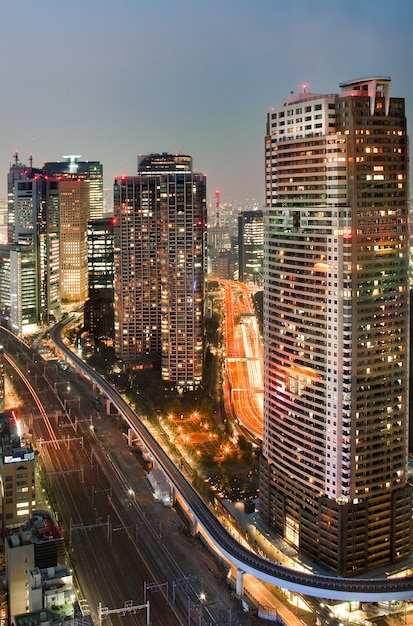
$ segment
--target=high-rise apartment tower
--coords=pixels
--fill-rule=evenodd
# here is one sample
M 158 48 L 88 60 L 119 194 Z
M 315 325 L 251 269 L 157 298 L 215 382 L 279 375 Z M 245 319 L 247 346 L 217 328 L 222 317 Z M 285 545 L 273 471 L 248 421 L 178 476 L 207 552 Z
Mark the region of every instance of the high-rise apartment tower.
M 264 239 L 263 218 L 263 214 L 262 210 L 251 211 L 249 210 L 240 212 L 238 219 L 238 235 L 239 257 L 239 280 L 243 282 L 249 283 L 260 286 L 262 285 L 263 269 Z
M 142 360 L 146 357 L 161 357 L 162 380 L 179 389 L 195 389 L 201 384 L 203 369 L 204 300 L 206 274 L 206 177 L 192 170 L 192 157 L 186 155 L 152 154 L 138 158 L 138 176 L 116 177 L 114 187 L 114 232 L 115 296 L 114 300 L 115 322 L 115 350 L 121 359 L 131 362 Z
M 279 108 L 270 111 L 267 118 L 264 289 L 264 334 L 265 368 L 263 460 L 260 477 L 260 514 L 290 542 L 332 571 L 342 575 L 350 575 L 404 559 L 412 548 L 412 487 L 407 483 L 409 290 L 408 279 L 409 239 L 407 195 L 408 150 L 403 98 L 390 98 L 390 77 L 372 77 L 341 84 L 342 93 L 327 95 L 305 93 L 291 94 Z

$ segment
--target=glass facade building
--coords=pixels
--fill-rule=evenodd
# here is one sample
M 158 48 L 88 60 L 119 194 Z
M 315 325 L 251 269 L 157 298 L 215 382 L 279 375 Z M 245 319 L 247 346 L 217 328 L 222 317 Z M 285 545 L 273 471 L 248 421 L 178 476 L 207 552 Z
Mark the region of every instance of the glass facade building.
M 71 155 L 63 157 L 65 160 L 61 162 L 48 162 L 43 165 L 44 176 L 61 180 L 70 179 L 80 179 L 86 182 L 89 189 L 89 212 L 88 219 L 94 220 L 103 218 L 103 206 L 104 202 L 103 195 L 103 165 L 98 161 L 81 161 L 79 155 Z
M 110 217 L 97 220 L 93 220 L 88 223 L 88 264 L 89 286 L 89 298 L 85 306 L 85 329 L 90 332 L 95 339 L 102 337 L 113 337 L 114 327 L 114 311 L 113 307 L 114 289 L 114 219 Z
M 263 213 L 260 209 L 255 211 L 242 211 L 238 218 L 239 269 L 239 280 L 243 282 L 259 286 L 262 286 L 263 276 L 264 236 Z

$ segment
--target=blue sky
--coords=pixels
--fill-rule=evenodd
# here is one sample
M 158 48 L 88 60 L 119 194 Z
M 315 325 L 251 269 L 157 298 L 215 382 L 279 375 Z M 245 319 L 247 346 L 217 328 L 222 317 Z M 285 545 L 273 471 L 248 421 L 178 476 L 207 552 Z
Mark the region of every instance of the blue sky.
M 0 198 L 6 195 L 6 175 L 15 149 L 24 163 L 32 152 L 35 166 L 59 159 L 66 154 L 80 154 L 84 160 L 101 160 L 104 168 L 105 185 L 110 187 L 116 174 L 136 174 L 136 154 L 167 151 L 193 154 L 195 169 L 208 175 L 208 197 L 212 202 L 215 188 L 220 188 L 222 202 L 252 198 L 264 201 L 264 137 L 267 111 L 306 81 L 309 92 L 335 93 L 340 82 L 368 75 L 392 76 L 392 95 L 406 97 L 410 135 L 413 127 L 413 0 L 102 0 L 20 0 L 2 5 L 0 24 L 0 65 L 1 69 L 0 132 Z

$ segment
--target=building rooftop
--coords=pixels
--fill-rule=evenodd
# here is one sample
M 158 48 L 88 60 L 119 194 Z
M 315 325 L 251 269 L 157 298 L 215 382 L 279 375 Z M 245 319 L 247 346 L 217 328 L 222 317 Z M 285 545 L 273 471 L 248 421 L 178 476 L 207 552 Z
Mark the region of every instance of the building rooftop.
M 352 88 L 355 86 L 372 82 L 384 83 L 385 82 L 391 82 L 391 77 L 387 76 L 368 76 L 343 82 L 339 84 L 340 88 L 346 88 L 350 87 Z
M 56 521 L 50 512 L 41 510 L 35 510 L 31 518 L 27 519 L 20 529 L 7 537 L 6 540 L 11 548 L 34 543 L 56 539 L 63 539 L 63 533 Z

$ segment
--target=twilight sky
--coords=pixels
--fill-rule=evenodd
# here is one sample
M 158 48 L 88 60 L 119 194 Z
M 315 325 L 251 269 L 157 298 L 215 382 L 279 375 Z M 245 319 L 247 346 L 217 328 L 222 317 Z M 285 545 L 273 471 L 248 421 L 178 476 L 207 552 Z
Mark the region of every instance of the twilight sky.
M 62 0 L 21 0 L 2 2 L 0 22 L 1 95 L 0 104 L 0 180 L 0 197 L 6 197 L 6 174 L 16 148 L 23 163 L 32 152 L 34 165 L 40 167 L 44 161 L 58 161 L 64 154 L 82 154 L 82 160 L 98 160 L 103 163 L 105 186 L 112 186 L 115 174 L 136 174 L 136 154 L 167 151 L 193 154 L 195 169 L 208 175 L 208 199 L 213 202 L 214 190 L 219 187 L 222 201 L 252 199 L 264 201 L 264 137 L 267 111 L 293 91 L 300 91 L 303 81 L 313 93 L 338 93 L 340 82 L 369 75 L 387 75 L 392 77 L 392 95 L 406 97 L 410 133 L 413 137 L 413 0 Z

